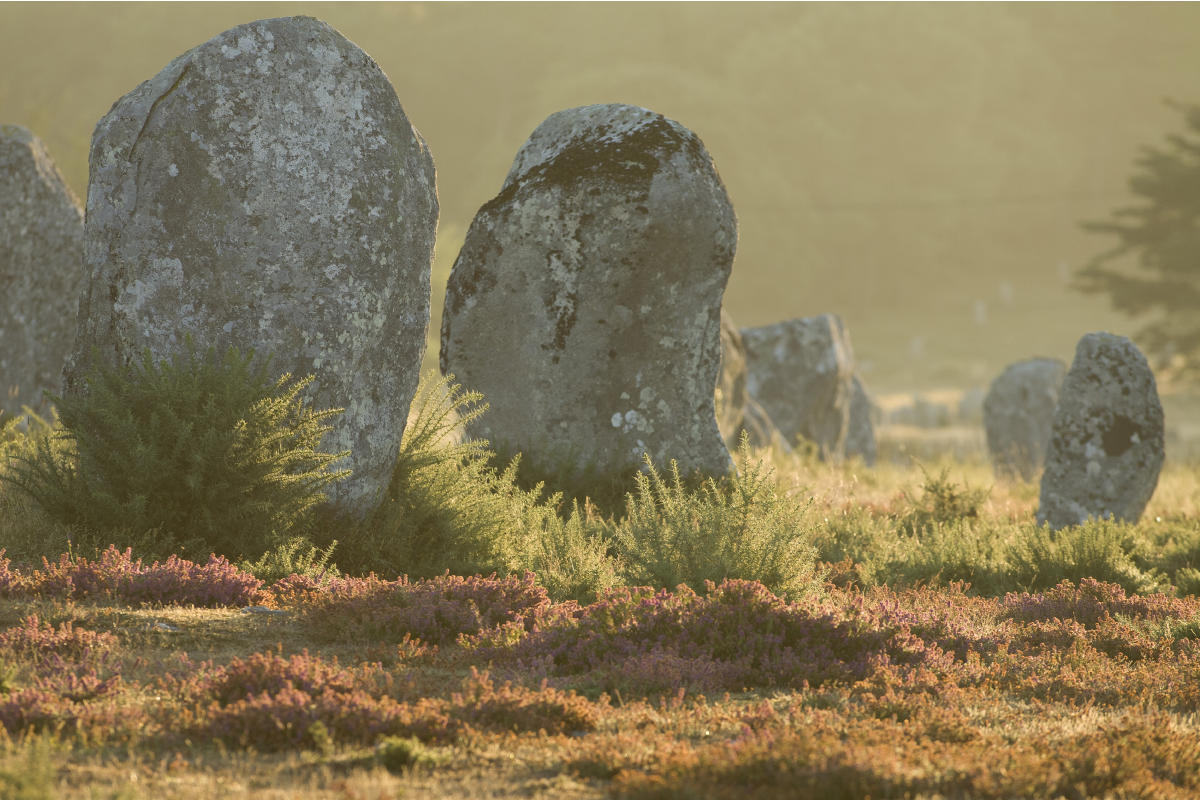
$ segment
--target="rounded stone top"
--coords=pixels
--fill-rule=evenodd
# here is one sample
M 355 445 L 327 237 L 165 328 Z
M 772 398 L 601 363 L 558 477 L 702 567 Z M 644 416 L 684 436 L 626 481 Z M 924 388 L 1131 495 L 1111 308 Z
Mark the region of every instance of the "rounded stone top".
M 502 194 L 515 183 L 537 178 L 554 182 L 565 182 L 589 174 L 611 178 L 632 177 L 650 178 L 672 154 L 683 151 L 691 158 L 711 166 L 712 161 L 699 138 L 684 126 L 656 112 L 637 106 L 622 104 L 599 104 L 568 109 L 552 114 L 536 128 L 519 151 L 501 189 Z
M 14 141 L 26 144 L 31 144 L 37 140 L 37 137 L 28 129 L 22 126 L 14 124 L 0 124 L 0 140 L 7 141 Z

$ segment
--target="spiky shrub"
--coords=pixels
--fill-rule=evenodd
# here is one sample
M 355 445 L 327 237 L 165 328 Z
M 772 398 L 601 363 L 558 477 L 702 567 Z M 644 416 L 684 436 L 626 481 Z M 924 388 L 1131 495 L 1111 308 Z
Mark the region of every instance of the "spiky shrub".
M 426 578 L 449 572 L 459 575 L 536 573 L 555 599 L 590 599 L 616 581 L 616 571 L 598 534 L 578 514 L 564 519 L 557 514 L 561 495 L 545 496 L 541 484 L 527 490 L 517 483 L 518 459 L 501 470 L 492 465 L 496 458 L 487 441 L 467 439 L 463 428 L 488 410 L 481 393 L 465 391 L 450 375 L 435 380 L 430 372 L 421 378 L 386 498 L 367 523 L 344 530 L 336 556 L 339 567 L 350 572 Z
M 670 466 L 670 480 L 664 480 L 647 456 L 644 471 L 636 477 L 636 490 L 627 496 L 626 518 L 612 525 L 612 543 L 625 566 L 627 582 L 671 588 L 683 583 L 700 591 L 708 581 L 718 583 L 727 579 L 755 580 L 777 594 L 795 597 L 819 587 L 812 527 L 805 505 L 773 485 L 770 469 L 752 460 L 745 439 L 739 451 L 740 471 L 724 480 L 706 479 L 695 489 L 686 486 L 674 461 Z
M 314 509 L 325 500 L 324 488 L 349 472 L 332 470 L 332 463 L 342 457 L 317 450 L 337 409 L 314 411 L 301 395 L 314 378 L 269 378 L 265 361 L 256 366 L 254 356 L 232 348 L 219 358 L 212 349 L 201 355 L 190 345 L 175 360 L 155 362 L 149 352 L 125 369 L 107 366 L 100 358 L 86 378 L 84 393 L 55 399 L 62 427 L 51 437 L 42 437 L 32 455 L 17 454 L 11 467 L 0 478 L 25 491 L 55 519 L 99 533 L 108 543 L 131 544 L 148 555 L 164 556 L 173 550 L 202 557 L 212 551 L 232 557 L 258 557 L 285 536 L 304 532 L 313 521 Z

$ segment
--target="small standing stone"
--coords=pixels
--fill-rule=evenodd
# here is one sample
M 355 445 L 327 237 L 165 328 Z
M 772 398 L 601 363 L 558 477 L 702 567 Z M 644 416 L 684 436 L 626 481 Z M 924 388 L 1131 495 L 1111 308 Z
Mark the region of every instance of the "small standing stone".
M 83 211 L 39 138 L 23 127 L 0 125 L 0 410 L 11 415 L 20 414 L 24 405 L 41 414 L 49 409 L 42 392 L 60 393 L 63 364 L 74 340 L 79 293 L 83 280 Z
M 766 412 L 746 389 L 747 372 L 745 352 L 740 332 L 727 312 L 721 311 L 721 332 L 722 354 L 720 379 L 717 388 L 718 426 L 729 450 L 734 450 L 739 446 L 742 433 L 746 432 L 750 445 L 760 447 L 774 447 L 784 452 L 790 452 L 792 448 L 780 433 Z
M 471 436 L 489 439 L 500 453 L 523 452 L 523 462 L 541 473 L 577 469 L 618 474 L 638 465 L 647 451 L 658 463 L 675 458 L 684 472 L 725 473 L 733 466 L 714 417 L 714 392 L 720 367 L 720 308 L 736 245 L 736 220 L 724 187 L 703 144 L 693 132 L 655 112 L 629 105 L 595 105 L 561 111 L 548 117 L 521 148 L 499 194 L 478 211 L 448 281 L 441 336 L 440 369 L 486 397 L 491 409 L 469 428 Z
M 877 450 L 874 421 L 875 409 L 872 401 L 860 377 L 856 373 L 852 379 L 848 426 L 845 445 L 845 456 L 850 457 L 860 457 L 866 466 L 873 466 L 876 460 Z
M 105 361 L 126 365 L 147 349 L 156 360 L 179 353 L 189 335 L 198 348 L 235 346 L 271 358 L 273 372 L 317 376 L 309 393 L 315 408 L 344 407 L 322 445 L 332 451 L 349 450 L 350 478 L 331 488 L 335 500 L 349 511 L 366 511 L 390 481 L 411 398 L 416 388 L 429 317 L 429 278 L 438 207 L 431 153 L 406 116 L 390 82 L 374 61 L 330 26 L 306 16 L 255 21 L 232 29 L 185 53 L 121 99 L 97 125 L 92 141 L 84 257 L 91 279 L 81 298 L 78 337 L 66 374 L 68 391 L 78 391 L 95 346 Z
M 1091 518 L 1109 518 L 1137 522 L 1153 494 L 1164 458 L 1164 419 L 1154 376 L 1144 356 L 1129 339 L 1106 333 L 1090 333 L 1080 339 L 1073 362 L 1063 382 L 1055 412 L 1041 488 L 1037 522 L 1055 529 L 1080 524 Z
M 997 477 L 1006 479 L 1019 478 L 1026 481 L 1032 480 L 1043 466 L 1061 386 L 1066 372 L 1066 365 L 1058 359 L 1034 358 L 1010 365 L 993 381 L 983 402 L 983 419 L 989 451 Z
M 841 459 L 845 454 L 853 390 L 854 362 L 849 337 L 839 316 L 827 314 L 814 317 L 792 319 L 771 325 L 741 330 L 748 370 L 747 389 L 762 406 L 787 440 L 793 441 L 800 435 L 815 444 L 823 458 Z

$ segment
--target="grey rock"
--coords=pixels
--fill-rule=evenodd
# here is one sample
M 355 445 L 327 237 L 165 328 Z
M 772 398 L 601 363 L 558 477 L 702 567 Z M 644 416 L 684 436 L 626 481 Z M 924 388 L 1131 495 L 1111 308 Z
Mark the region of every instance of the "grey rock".
M 959 399 L 957 410 L 957 422 L 968 425 L 982 425 L 984 418 L 983 406 L 986 396 L 986 390 L 980 387 L 973 387 L 966 390 Z
M 849 337 L 839 316 L 828 314 L 814 317 L 793 319 L 766 326 L 741 329 L 748 369 L 747 388 L 787 440 L 794 441 L 800 436 L 814 443 L 822 458 L 838 460 L 844 456 L 849 429 L 854 370 L 853 353 Z
M 852 379 L 847 433 L 845 443 L 845 456 L 850 457 L 859 457 L 868 466 L 874 466 L 877 455 L 877 449 L 874 420 L 877 415 L 877 411 L 860 377 L 856 374 Z
M 757 447 L 773 447 L 789 453 L 792 449 L 768 415 L 746 388 L 747 373 L 745 351 L 740 332 L 727 312 L 722 309 L 721 318 L 721 370 L 716 392 L 717 424 L 730 452 L 738 448 L 743 431 L 747 434 L 749 443 Z
M 474 438 L 488 438 L 500 453 L 519 451 L 535 471 L 621 472 L 637 465 L 647 451 L 657 462 L 676 458 L 682 470 L 721 474 L 733 466 L 714 417 L 714 392 L 720 367 L 720 306 L 736 246 L 736 220 L 723 185 L 702 142 L 691 131 L 653 111 L 626 105 L 595 105 L 561 111 L 544 120 L 521 148 L 499 194 L 477 212 L 448 281 L 441 335 L 440 367 L 468 388 L 484 393 L 491 410 L 467 429 Z
M 78 336 L 65 376 L 68 391 L 81 391 L 93 347 L 111 364 L 127 364 L 147 348 L 156 359 L 178 353 L 189 336 L 199 348 L 236 346 L 270 357 L 274 372 L 317 376 L 308 395 L 316 408 L 344 407 L 322 445 L 331 451 L 349 450 L 350 478 L 332 488 L 335 500 L 351 511 L 364 511 L 389 481 L 419 370 L 429 318 L 429 278 L 438 207 L 432 158 L 422 138 L 409 122 L 387 77 L 367 55 L 326 24 L 306 16 L 257 21 L 236 27 L 183 54 L 120 100 L 98 124 L 92 139 L 85 245 L 90 282 L 81 296 Z
M 931 429 L 948 427 L 954 419 L 951 410 L 946 404 L 937 402 L 918 394 L 914 394 L 910 404 L 892 409 L 887 418 L 888 423 L 894 425 L 903 425 Z
M 1105 333 L 1090 333 L 1079 341 L 1072 364 L 1063 382 L 1053 420 L 1052 432 L 1041 482 L 1037 522 L 1055 529 L 1080 524 L 1093 517 L 1137 522 L 1153 494 L 1164 458 L 1164 417 L 1153 374 L 1144 356 L 1128 338 Z
M 83 282 L 83 211 L 39 138 L 21 126 L 0 125 L 0 411 L 16 416 L 24 405 L 41 414 L 49 409 L 42 392 L 60 393 L 62 366 L 73 344 L 79 293 Z
M 1034 358 L 1010 365 L 991 384 L 983 403 L 983 419 L 989 453 L 997 476 L 1006 479 L 1019 478 L 1026 481 L 1034 479 L 1043 466 L 1061 386 L 1066 372 L 1066 364 L 1055 358 Z

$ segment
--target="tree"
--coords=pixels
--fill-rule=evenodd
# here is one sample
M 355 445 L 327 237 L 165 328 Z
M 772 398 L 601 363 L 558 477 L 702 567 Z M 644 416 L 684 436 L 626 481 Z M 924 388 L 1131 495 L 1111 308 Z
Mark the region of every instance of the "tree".
M 1184 372 L 1200 376 L 1200 107 L 1167 102 L 1185 116 L 1187 132 L 1167 136 L 1165 145 L 1144 147 L 1135 162 L 1138 170 L 1128 183 L 1131 190 L 1144 203 L 1115 210 L 1110 221 L 1082 223 L 1086 231 L 1117 236 L 1117 246 L 1093 258 L 1078 272 L 1076 287 L 1088 293 L 1108 294 L 1114 309 L 1132 315 L 1150 318 L 1138 337 L 1146 349 L 1165 363 L 1176 362 Z M 1124 256 L 1136 256 L 1135 267 Z

